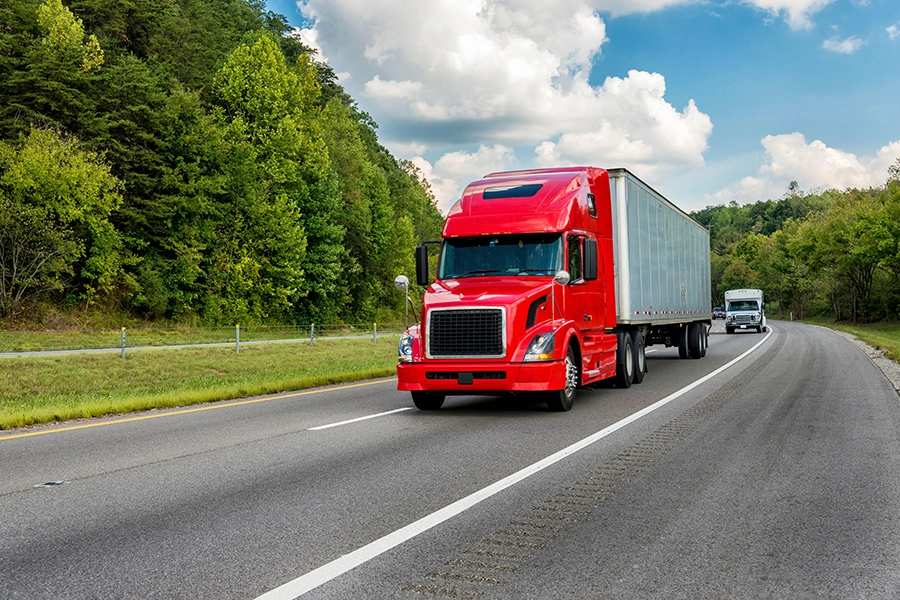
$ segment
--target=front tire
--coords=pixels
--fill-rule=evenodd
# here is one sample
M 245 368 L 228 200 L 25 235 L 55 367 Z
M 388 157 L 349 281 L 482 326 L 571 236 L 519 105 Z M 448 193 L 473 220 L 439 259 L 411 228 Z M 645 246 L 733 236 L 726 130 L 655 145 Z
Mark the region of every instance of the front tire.
M 568 348 L 565 361 L 566 369 L 566 387 L 561 390 L 555 390 L 547 392 L 546 401 L 550 410 L 560 412 L 568 411 L 572 408 L 577 386 L 580 382 L 580 372 L 575 352 L 571 345 Z
M 417 409 L 422 410 L 435 410 L 440 409 L 445 399 L 445 395 L 425 392 L 412 391 L 411 394 L 413 402 Z

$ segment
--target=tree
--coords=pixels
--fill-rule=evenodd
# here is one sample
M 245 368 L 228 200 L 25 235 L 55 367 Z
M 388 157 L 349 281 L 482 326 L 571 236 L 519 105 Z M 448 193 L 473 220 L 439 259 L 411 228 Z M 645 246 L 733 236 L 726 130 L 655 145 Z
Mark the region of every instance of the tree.
M 7 318 L 16 316 L 27 302 L 49 292 L 63 289 L 65 277 L 72 274 L 72 264 L 80 252 L 80 246 L 72 237 L 71 232 L 57 225 L 45 209 L 15 203 L 0 195 L 0 316 Z
M 900 182 L 900 158 L 898 158 L 893 165 L 888 167 L 888 183 L 893 182 Z
M 101 155 L 84 150 L 76 140 L 51 130 L 34 129 L 16 144 L 0 143 L 0 195 L 4 203 L 4 210 L 22 220 L 18 227 L 14 218 L 7 215 L 4 236 L 10 253 L 5 258 L 13 261 L 3 267 L 13 286 L 24 285 L 24 281 L 41 282 L 27 285 L 32 289 L 60 289 L 59 277 L 64 273 L 75 274 L 75 290 L 85 301 L 92 301 L 98 293 L 109 293 L 115 286 L 121 271 L 120 238 L 108 220 L 109 214 L 119 205 L 121 184 L 110 172 Z M 24 264 L 34 264 L 31 279 L 22 279 Z M 26 225 L 35 229 L 33 236 L 21 230 Z M 31 252 L 35 257 L 26 262 L 22 257 Z
M 242 182 L 229 197 L 234 210 L 229 228 L 219 233 L 241 253 L 231 253 L 226 259 L 227 267 L 219 273 L 229 273 L 234 277 L 230 282 L 259 291 L 281 311 L 293 305 L 295 316 L 301 319 L 327 320 L 336 316 L 344 300 L 341 282 L 341 262 L 344 231 L 335 220 L 339 209 L 339 182 L 333 173 L 321 127 L 316 70 L 308 58 L 300 57 L 293 67 L 288 67 L 277 42 L 268 34 L 260 33 L 251 36 L 229 56 L 214 79 L 214 90 L 228 129 L 227 140 L 250 158 L 242 171 L 231 174 L 233 183 Z M 258 278 L 243 278 L 248 266 L 252 272 L 259 266 Z

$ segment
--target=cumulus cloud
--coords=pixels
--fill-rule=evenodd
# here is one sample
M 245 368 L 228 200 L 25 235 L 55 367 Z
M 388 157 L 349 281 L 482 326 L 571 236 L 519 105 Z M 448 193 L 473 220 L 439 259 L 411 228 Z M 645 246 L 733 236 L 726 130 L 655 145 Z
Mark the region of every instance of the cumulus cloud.
M 747 4 L 752 5 L 767 12 L 774 18 L 784 15 L 785 20 L 792 29 L 800 29 L 807 30 L 812 29 L 813 25 L 810 17 L 835 1 L 833 0 L 742 0 Z
M 842 40 L 835 36 L 828 39 L 823 44 L 824 48 L 832 52 L 844 54 L 852 54 L 858 50 L 868 42 L 852 36 Z
M 887 170 L 900 156 L 900 140 L 887 144 L 879 149 L 871 156 L 860 156 L 830 147 L 820 140 L 807 143 L 804 134 L 796 133 L 767 136 L 760 141 L 766 152 L 765 163 L 760 167 L 756 176 L 746 177 L 733 185 L 707 197 L 707 201 L 714 204 L 721 204 L 733 201 L 744 203 L 781 197 L 788 188 L 791 181 L 797 181 L 802 189 L 840 189 L 877 187 L 884 184 L 887 179 Z
M 416 161 L 431 182 L 442 208 L 460 192 L 453 188 L 494 169 L 493 163 L 516 166 L 511 148 L 534 148 L 533 164 L 544 165 L 574 162 L 637 168 L 646 176 L 649 169 L 664 171 L 687 165 L 702 165 L 713 123 L 691 99 L 684 108 L 675 108 L 666 100 L 664 75 L 631 70 L 625 78 L 609 77 L 600 87 L 589 83 L 593 61 L 608 41 L 602 15 L 647 12 L 692 0 L 421 0 L 415 3 L 392 0 L 300 0 L 304 16 L 314 23 L 315 40 L 334 68 L 351 74 L 346 86 L 380 125 L 382 142 L 393 151 L 418 148 Z M 437 159 L 424 160 L 461 147 L 478 148 L 475 152 L 450 152 Z
M 475 152 L 457 151 L 445 154 L 433 165 L 419 155 L 411 160 L 421 171 L 431 186 L 440 210 L 445 213 L 459 197 L 462 190 L 467 183 L 481 178 L 490 172 L 508 170 L 515 165 L 516 159 L 513 149 L 504 145 L 482 146 Z
M 891 40 L 895 39 L 900 36 L 900 23 L 893 25 L 886 28 L 886 29 Z

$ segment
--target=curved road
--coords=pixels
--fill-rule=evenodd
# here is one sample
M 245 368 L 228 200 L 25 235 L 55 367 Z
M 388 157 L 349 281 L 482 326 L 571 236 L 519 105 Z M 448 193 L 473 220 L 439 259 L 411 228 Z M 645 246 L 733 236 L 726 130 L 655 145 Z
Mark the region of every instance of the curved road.
M 826 329 L 775 321 L 770 335 L 743 333 L 727 336 L 716 322 L 706 359 L 678 360 L 676 350 L 651 348 L 645 382 L 626 390 L 602 387 L 579 390 L 572 412 L 551 414 L 542 403 L 481 397 L 450 398 L 440 412 L 418 412 L 390 379 L 204 406 L 0 433 L 0 598 L 208 598 L 212 599 L 349 598 L 711 598 L 898 598 L 900 594 L 900 407 L 896 392 L 869 358 L 848 341 Z

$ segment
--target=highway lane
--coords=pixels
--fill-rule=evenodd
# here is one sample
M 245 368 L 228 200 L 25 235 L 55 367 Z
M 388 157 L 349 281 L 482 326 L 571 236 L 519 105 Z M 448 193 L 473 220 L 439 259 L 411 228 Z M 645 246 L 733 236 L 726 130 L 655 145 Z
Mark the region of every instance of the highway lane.
M 705 360 L 681 361 L 671 348 L 650 353 L 645 382 L 628 390 L 605 388 L 580 390 L 571 413 L 548 413 L 543 404 L 481 397 L 452 398 L 436 413 L 406 410 L 317 431 L 312 428 L 406 408 L 412 403 L 390 380 L 213 405 L 211 410 L 161 411 L 137 420 L 117 418 L 0 434 L 0 598 L 257 598 L 290 582 L 426 517 L 634 414 L 728 363 L 765 337 L 751 332 L 725 336 L 717 322 Z M 897 597 L 900 508 L 900 419 L 896 394 L 867 357 L 843 339 L 822 329 L 775 322 L 773 335 L 749 357 L 642 418 L 311 590 L 308 598 L 573 597 L 753 597 Z M 33 487 L 51 481 L 68 482 L 50 487 Z

